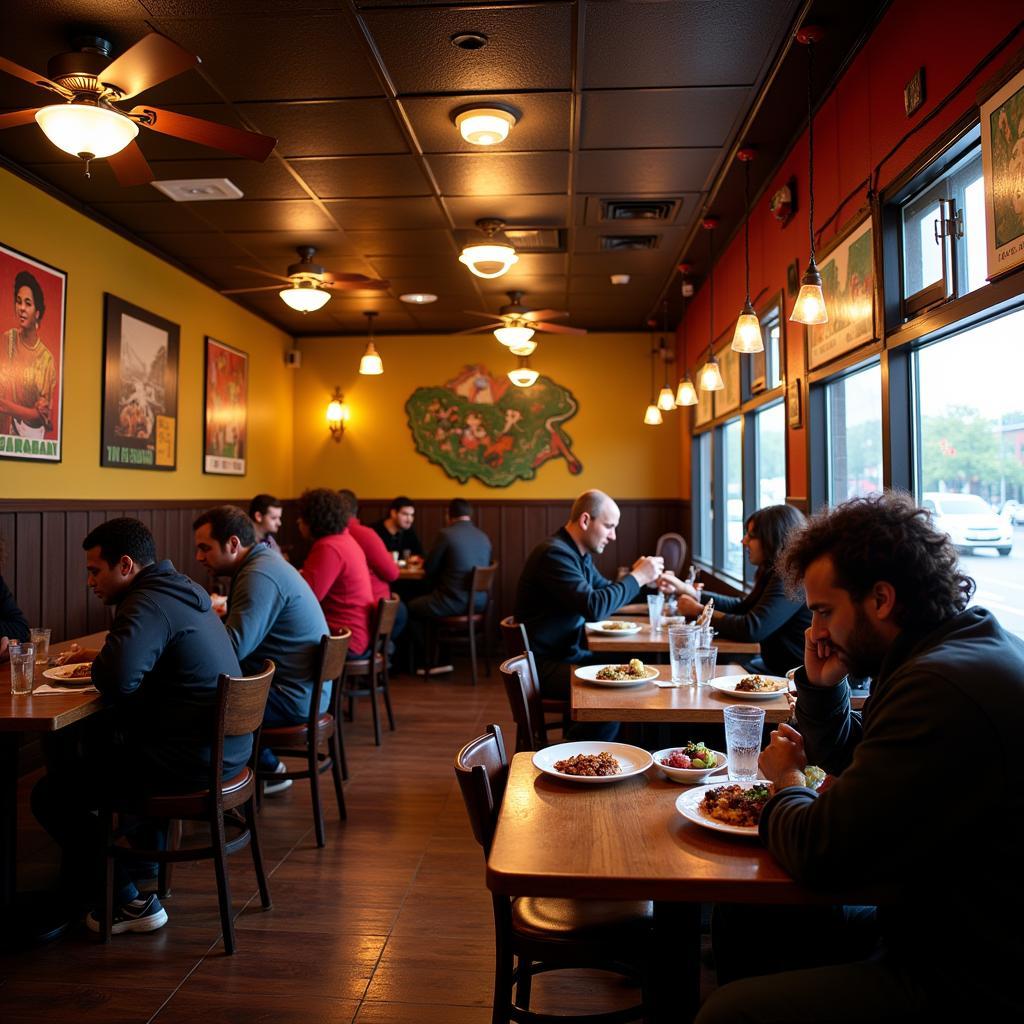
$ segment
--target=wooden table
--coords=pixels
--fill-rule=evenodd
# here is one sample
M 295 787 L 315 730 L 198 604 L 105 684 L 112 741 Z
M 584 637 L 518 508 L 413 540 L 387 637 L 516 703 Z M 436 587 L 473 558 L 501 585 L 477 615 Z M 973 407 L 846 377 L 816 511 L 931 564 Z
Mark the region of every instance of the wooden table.
M 615 615 L 616 620 L 634 622 L 641 626 L 639 632 L 616 635 L 599 633 L 587 630 L 587 641 L 589 649 L 596 653 L 668 653 L 668 627 L 664 627 L 652 634 L 648 620 L 622 615 Z M 731 641 L 715 637 L 714 644 L 719 650 L 720 654 L 746 654 L 755 655 L 760 652 L 760 644 Z
M 399 568 L 398 580 L 421 580 L 425 578 L 425 572 L 421 564 L 420 566 L 407 566 Z

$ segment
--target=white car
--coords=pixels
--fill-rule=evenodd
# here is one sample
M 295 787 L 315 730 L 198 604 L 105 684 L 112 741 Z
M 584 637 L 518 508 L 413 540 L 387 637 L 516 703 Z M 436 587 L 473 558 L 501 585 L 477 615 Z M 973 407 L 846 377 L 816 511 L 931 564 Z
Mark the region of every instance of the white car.
M 984 548 L 995 549 L 1001 557 L 1010 556 L 1013 544 L 1013 525 L 1007 518 L 997 515 L 986 501 L 977 495 L 963 493 L 925 492 L 922 501 L 923 507 L 931 512 L 936 527 L 946 532 L 961 553 L 969 553 L 974 549 Z

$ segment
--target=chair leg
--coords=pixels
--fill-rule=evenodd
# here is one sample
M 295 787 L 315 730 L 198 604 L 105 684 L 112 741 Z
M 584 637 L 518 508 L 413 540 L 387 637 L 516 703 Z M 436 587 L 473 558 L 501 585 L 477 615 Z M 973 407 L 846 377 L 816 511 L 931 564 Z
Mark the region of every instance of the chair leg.
M 492 1016 L 492 1024 L 510 1024 L 511 1017 L 510 1012 L 513 1005 L 513 961 L 512 954 L 504 948 L 504 944 L 499 940 L 496 944 L 494 990 Z
M 382 675 L 382 686 L 384 702 L 389 724 L 390 731 L 395 731 L 396 727 L 390 697 L 389 672 L 386 666 Z
M 515 1000 L 515 1004 L 519 1009 L 529 1010 L 532 991 L 532 961 L 519 956 Z
M 173 862 L 167 861 L 161 861 L 158 868 L 158 898 L 164 901 L 171 893 L 171 885 L 173 873 Z M 179 819 L 172 819 L 167 822 L 166 850 L 175 850 L 180 849 L 183 832 L 183 822 Z
M 105 877 L 103 898 L 100 910 L 101 917 L 100 938 L 101 943 L 110 943 L 112 934 L 113 898 L 114 874 L 114 856 L 110 848 L 113 843 L 113 816 L 111 812 L 104 810 L 102 819 L 104 826 L 103 830 L 105 846 Z
M 328 739 L 328 750 L 331 761 L 331 768 L 340 819 L 344 820 L 348 817 L 343 790 L 343 780 L 344 748 L 340 744 L 340 725 L 336 722 L 335 733 Z
M 310 741 L 308 756 L 308 769 L 310 776 L 310 784 L 314 823 L 317 845 L 320 849 L 325 846 L 325 836 L 319 777 L 318 743 Z
M 223 937 L 226 954 L 232 955 L 236 948 L 234 928 L 231 912 L 231 900 L 229 880 L 227 872 L 225 842 L 225 828 L 223 816 L 215 814 L 210 823 L 211 835 L 211 843 L 216 874 Z
M 268 910 L 272 908 L 272 903 L 263 863 L 262 854 L 257 830 L 255 800 L 251 798 L 244 806 L 246 825 L 250 834 L 250 842 L 255 870 L 263 909 Z
M 375 743 L 378 747 L 382 745 L 379 704 L 378 703 L 378 691 L 379 687 L 377 671 L 375 666 L 371 669 L 370 682 L 370 695 L 374 729 Z
M 468 635 L 472 685 L 477 686 L 477 665 L 476 642 L 476 631 L 472 619 L 470 619 Z
M 343 780 L 347 781 L 349 778 L 349 773 L 345 749 L 341 718 L 339 716 L 335 721 L 335 738 L 337 750 L 340 756 L 341 774 Z

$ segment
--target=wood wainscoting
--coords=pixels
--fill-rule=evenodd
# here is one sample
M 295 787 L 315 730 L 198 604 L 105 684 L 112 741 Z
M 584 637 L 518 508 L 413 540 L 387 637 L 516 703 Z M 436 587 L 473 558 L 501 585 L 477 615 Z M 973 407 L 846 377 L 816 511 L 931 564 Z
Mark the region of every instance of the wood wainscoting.
M 144 521 L 154 534 L 159 558 L 170 558 L 177 567 L 204 585 L 211 583 L 206 572 L 194 559 L 191 522 L 214 502 L 190 500 L 138 502 L 0 500 L 0 571 L 31 624 L 51 627 L 54 641 L 87 634 L 107 627 L 108 612 L 87 589 L 81 544 L 90 529 L 115 516 L 132 516 Z M 511 501 L 488 499 L 473 502 L 476 523 L 490 536 L 500 568 L 496 597 L 500 614 L 510 614 L 520 569 L 532 548 L 566 522 L 571 500 Z M 678 532 L 690 540 L 689 502 L 675 499 L 630 500 L 619 501 L 622 515 L 616 538 L 597 560 L 599 569 L 613 580 L 617 566 L 631 564 L 640 554 L 653 554 L 658 536 L 666 532 Z M 416 528 L 426 548 L 444 524 L 447 500 L 417 501 Z M 295 526 L 297 499 L 286 499 L 281 542 L 299 565 L 306 549 Z M 386 514 L 389 499 L 366 499 L 361 502 L 360 519 L 369 524 Z

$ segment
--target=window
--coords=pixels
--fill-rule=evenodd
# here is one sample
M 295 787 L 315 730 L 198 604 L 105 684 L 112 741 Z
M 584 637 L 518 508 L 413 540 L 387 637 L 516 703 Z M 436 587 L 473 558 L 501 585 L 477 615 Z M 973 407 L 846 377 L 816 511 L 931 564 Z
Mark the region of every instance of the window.
M 780 386 L 782 382 L 781 359 L 782 329 L 781 308 L 779 303 L 775 303 L 760 317 L 760 321 L 764 347 L 764 351 L 753 355 L 743 360 L 744 372 L 744 398 L 748 399 L 759 392 L 772 390 Z
M 726 513 L 722 520 L 723 535 L 720 539 L 723 546 L 722 567 L 727 574 L 738 579 L 743 576 L 743 552 L 742 543 L 744 520 L 743 493 L 743 428 L 741 419 L 737 418 L 728 422 L 719 429 L 722 448 L 722 474 L 724 506 Z
M 881 421 L 881 369 L 877 363 L 867 368 L 840 378 L 827 384 L 825 397 L 828 446 L 828 502 L 834 505 L 853 497 L 868 494 L 883 489 L 883 473 Z
M 692 500 L 694 535 L 694 557 L 708 564 L 713 563 L 712 452 L 711 448 L 712 432 L 707 431 L 696 436 L 693 442 Z
M 785 450 L 786 418 L 784 402 L 780 401 L 758 409 L 754 414 L 755 454 L 755 470 L 757 494 L 756 509 L 784 503 L 786 494 L 786 454 Z
M 977 581 L 976 602 L 992 611 L 1006 628 L 1024 637 L 1024 589 L 1020 569 L 1024 553 L 1024 396 L 1019 385 L 1024 374 L 1024 309 L 1019 308 L 916 350 L 913 357 L 916 440 L 914 479 L 918 499 L 959 548 L 963 570 Z

